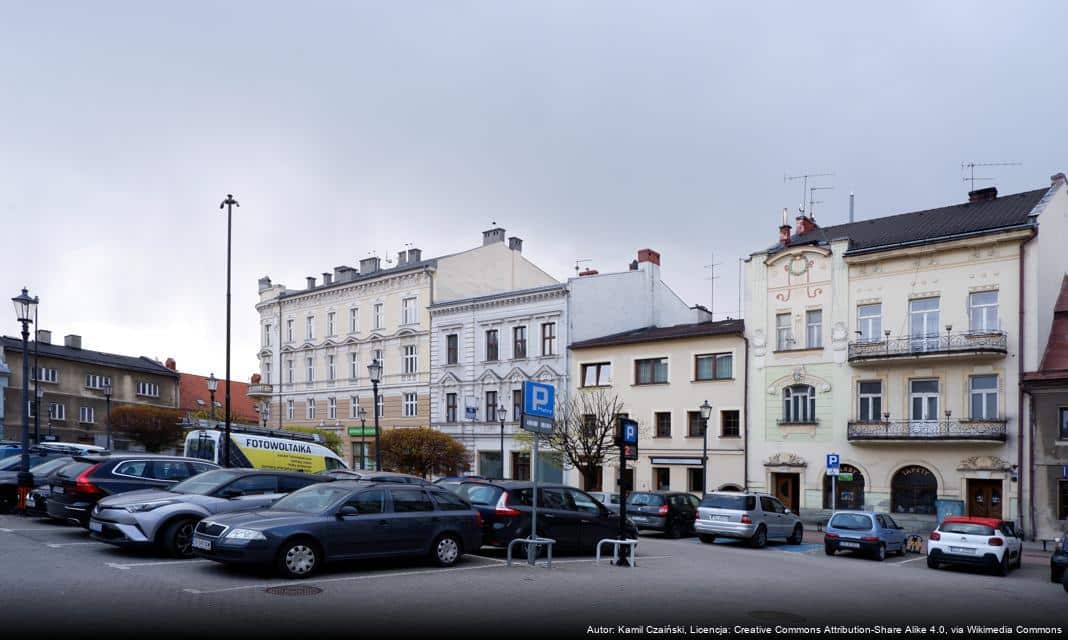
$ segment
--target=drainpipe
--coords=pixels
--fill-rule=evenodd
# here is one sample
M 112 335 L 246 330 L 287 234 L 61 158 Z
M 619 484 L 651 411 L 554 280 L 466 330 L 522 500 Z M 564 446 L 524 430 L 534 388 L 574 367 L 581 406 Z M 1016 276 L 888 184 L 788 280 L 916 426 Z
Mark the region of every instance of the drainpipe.
M 1031 235 L 1022 242 L 1020 246 L 1018 274 L 1019 290 L 1018 311 L 1018 388 L 1018 457 L 1017 468 L 1022 475 L 1024 471 L 1024 421 L 1022 416 L 1024 405 L 1024 391 L 1023 382 L 1025 346 L 1024 347 L 1025 325 L 1024 283 L 1025 249 L 1028 243 L 1036 237 L 1038 230 L 1033 230 Z M 1027 439 L 1029 451 L 1029 465 L 1027 471 L 1028 493 L 1028 507 L 1030 539 L 1035 540 L 1034 474 L 1032 468 L 1034 464 L 1034 432 L 1032 431 Z M 1018 478 L 1018 486 L 1023 488 L 1024 482 Z M 1019 509 L 1022 520 L 1023 510 L 1022 504 Z M 1022 496 L 1022 491 L 1018 491 L 1018 495 Z
M 744 426 L 743 449 L 743 491 L 748 491 L 748 447 L 750 418 L 748 401 L 749 399 L 749 339 L 743 335 L 743 339 L 745 347 L 744 399 L 743 403 L 744 409 Z

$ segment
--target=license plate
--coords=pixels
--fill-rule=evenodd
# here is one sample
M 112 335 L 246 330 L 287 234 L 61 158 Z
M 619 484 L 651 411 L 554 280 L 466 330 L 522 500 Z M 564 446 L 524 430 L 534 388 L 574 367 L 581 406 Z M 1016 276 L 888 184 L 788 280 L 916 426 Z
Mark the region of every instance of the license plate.
M 955 547 L 951 546 L 949 551 L 953 553 L 968 554 L 974 554 L 976 550 L 972 548 L 960 547 Z
M 89 529 L 94 532 L 103 532 L 103 525 L 99 521 L 91 520 L 89 524 Z
M 854 542 L 839 542 L 839 546 L 843 548 L 855 548 L 859 549 L 861 544 Z
M 192 540 L 192 546 L 195 548 L 205 550 L 212 550 L 212 542 L 209 540 L 197 537 Z
M 53 494 L 63 494 L 64 492 L 64 487 L 60 486 L 56 486 L 51 488 L 51 490 Z
M 631 518 L 636 522 L 646 522 L 647 518 L 643 516 L 635 516 Z
M 729 516 L 721 515 L 711 515 L 710 514 L 709 519 L 715 521 L 727 521 L 729 520 Z

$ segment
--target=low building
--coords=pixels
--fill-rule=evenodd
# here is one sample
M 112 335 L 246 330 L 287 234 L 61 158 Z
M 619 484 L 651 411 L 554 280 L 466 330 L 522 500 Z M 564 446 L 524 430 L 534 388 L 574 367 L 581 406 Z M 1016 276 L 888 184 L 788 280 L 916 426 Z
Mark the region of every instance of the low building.
M 202 418 L 210 418 L 213 408 L 215 420 L 221 423 L 225 421 L 225 380 L 217 378 L 218 386 L 214 396 L 214 408 L 212 404 L 212 395 L 208 387 L 209 377 L 185 372 L 179 372 L 179 409 L 186 414 L 195 414 L 202 413 Z M 231 380 L 231 421 L 235 423 L 256 424 L 269 416 L 269 406 L 256 402 L 248 395 L 249 383 Z M 176 371 L 176 361 L 169 357 L 165 362 L 165 367 Z

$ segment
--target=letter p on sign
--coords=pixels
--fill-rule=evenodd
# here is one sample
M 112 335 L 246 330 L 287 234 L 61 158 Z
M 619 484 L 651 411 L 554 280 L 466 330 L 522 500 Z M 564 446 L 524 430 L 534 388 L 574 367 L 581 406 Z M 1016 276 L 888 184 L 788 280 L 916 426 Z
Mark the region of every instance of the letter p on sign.
M 554 402 L 555 388 L 549 384 L 529 381 L 524 383 L 523 392 L 524 390 L 524 413 L 528 415 L 546 418 L 554 418 Z

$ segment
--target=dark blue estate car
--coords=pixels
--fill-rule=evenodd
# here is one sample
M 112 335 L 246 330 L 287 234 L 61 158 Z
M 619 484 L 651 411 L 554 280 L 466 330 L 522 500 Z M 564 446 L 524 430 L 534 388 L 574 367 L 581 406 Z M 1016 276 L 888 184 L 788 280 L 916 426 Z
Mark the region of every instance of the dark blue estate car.
M 192 545 L 197 555 L 222 563 L 274 566 L 284 577 L 301 578 L 310 576 L 326 562 L 388 556 L 427 556 L 442 567 L 455 564 L 466 550 L 477 550 L 481 541 L 481 522 L 479 513 L 465 500 L 450 491 L 432 486 L 406 486 L 391 482 L 339 481 L 333 483 L 313 485 L 289 494 L 267 509 L 207 518 L 197 525 Z

